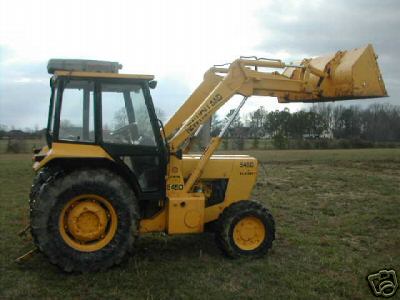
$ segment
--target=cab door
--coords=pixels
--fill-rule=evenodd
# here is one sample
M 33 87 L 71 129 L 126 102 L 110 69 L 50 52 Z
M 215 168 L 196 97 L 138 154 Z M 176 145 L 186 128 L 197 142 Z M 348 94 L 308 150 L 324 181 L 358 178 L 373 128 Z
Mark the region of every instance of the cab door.
M 111 154 L 116 161 L 126 166 L 135 175 L 131 180 L 136 180 L 142 193 L 147 194 L 154 194 L 154 197 L 159 198 L 164 192 L 164 179 L 166 166 L 165 157 L 165 150 L 160 134 L 157 117 L 156 117 L 148 88 L 147 82 L 134 81 L 108 80 L 98 82 L 98 97 L 100 101 L 101 121 L 101 142 L 106 151 Z

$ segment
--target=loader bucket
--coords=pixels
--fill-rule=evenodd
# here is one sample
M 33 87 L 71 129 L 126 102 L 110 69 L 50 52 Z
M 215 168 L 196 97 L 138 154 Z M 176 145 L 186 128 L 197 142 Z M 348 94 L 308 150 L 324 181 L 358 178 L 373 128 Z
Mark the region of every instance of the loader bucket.
M 305 91 L 297 94 L 292 93 L 284 97 L 278 98 L 279 102 L 319 102 L 345 100 L 384 97 L 388 96 L 385 87 L 377 62 L 377 57 L 371 44 L 364 47 L 346 51 L 339 51 L 334 54 L 303 60 L 301 64 L 301 68 L 287 67 L 282 74 L 292 79 L 303 80 L 305 83 Z

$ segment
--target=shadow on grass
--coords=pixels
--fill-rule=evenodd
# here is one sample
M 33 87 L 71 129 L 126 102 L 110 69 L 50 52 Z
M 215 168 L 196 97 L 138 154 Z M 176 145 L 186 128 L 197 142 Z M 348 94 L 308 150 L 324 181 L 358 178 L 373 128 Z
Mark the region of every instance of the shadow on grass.
M 155 264 L 154 268 L 160 262 L 192 261 L 195 262 L 212 259 L 225 259 L 229 261 L 229 258 L 224 258 L 222 252 L 218 249 L 214 239 L 214 235 L 210 233 L 195 234 L 189 235 L 169 236 L 165 234 L 157 233 L 141 236 L 136 243 L 133 254 L 129 256 L 118 266 L 111 268 L 113 270 L 128 271 L 133 268 L 137 261 L 147 262 L 146 264 Z M 64 272 L 54 265 L 52 265 L 42 253 L 36 252 L 32 258 L 20 264 L 15 263 L 15 267 L 20 271 L 34 273 L 48 279 L 54 279 L 53 276 L 71 275 L 71 273 Z M 32 247 L 32 243 L 26 240 L 22 242 L 21 253 L 29 251 Z M 72 275 L 78 275 L 81 273 L 72 273 Z
M 151 234 L 140 237 L 135 248 L 137 257 L 150 259 L 153 258 L 157 259 L 161 258 L 167 260 L 176 260 L 184 258 L 202 257 L 204 255 L 213 257 L 222 255 L 217 246 L 214 240 L 214 235 L 210 233 L 172 236 L 156 233 L 158 234 Z

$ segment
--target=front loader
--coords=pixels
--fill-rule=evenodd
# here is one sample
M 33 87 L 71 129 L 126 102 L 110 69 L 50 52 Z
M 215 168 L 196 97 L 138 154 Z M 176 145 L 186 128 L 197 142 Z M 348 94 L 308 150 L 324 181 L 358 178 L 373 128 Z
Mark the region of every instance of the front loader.
M 387 95 L 372 45 L 348 51 L 340 51 L 331 55 L 304 60 L 296 65 L 288 65 L 279 60 L 248 58 L 240 58 L 227 65 L 213 67 L 205 73 L 204 80 L 165 125 L 157 118 L 150 93 L 156 84 L 153 76 L 122 74 L 118 62 L 53 59 L 49 61 L 48 70 L 52 76 L 50 81 L 51 91 L 47 131 L 47 146 L 34 151 L 34 169 L 37 173 L 30 194 L 30 227 L 35 246 L 64 271 L 82 272 L 103 270 L 121 262 L 132 251 L 137 235 L 153 232 L 164 232 L 171 234 L 200 233 L 212 227 L 218 245 L 227 256 L 234 257 L 260 257 L 266 254 L 275 237 L 275 224 L 272 215 L 261 203 L 250 200 L 252 189 L 256 181 L 258 163 L 255 158 L 245 155 L 214 155 L 226 130 L 248 97 L 255 95 L 277 97 L 280 103 L 301 102 L 316 102 L 383 97 Z M 243 95 L 243 100 L 219 135 L 213 138 L 202 154 L 189 154 L 189 149 L 193 137 L 218 109 L 236 94 Z M 269 68 L 283 70 L 269 72 Z

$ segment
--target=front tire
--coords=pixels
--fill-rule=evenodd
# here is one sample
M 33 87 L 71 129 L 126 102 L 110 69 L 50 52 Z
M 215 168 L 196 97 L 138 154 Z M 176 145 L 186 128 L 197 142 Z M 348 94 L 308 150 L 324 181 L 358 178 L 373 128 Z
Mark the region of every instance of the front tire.
M 124 180 L 115 174 L 105 169 L 81 170 L 51 178 L 44 183 L 31 210 L 31 231 L 35 244 L 49 259 L 52 263 L 57 265 L 66 272 L 89 272 L 103 270 L 120 263 L 127 254 L 131 252 L 138 232 L 139 216 L 136 199 L 132 190 Z
M 264 256 L 272 246 L 272 243 L 275 238 L 275 225 L 273 217 L 267 209 L 261 204 L 255 201 L 239 201 L 231 205 L 224 210 L 219 219 L 217 229 L 215 235 L 217 244 L 224 254 L 231 258 L 248 257 L 252 257 L 256 258 Z

